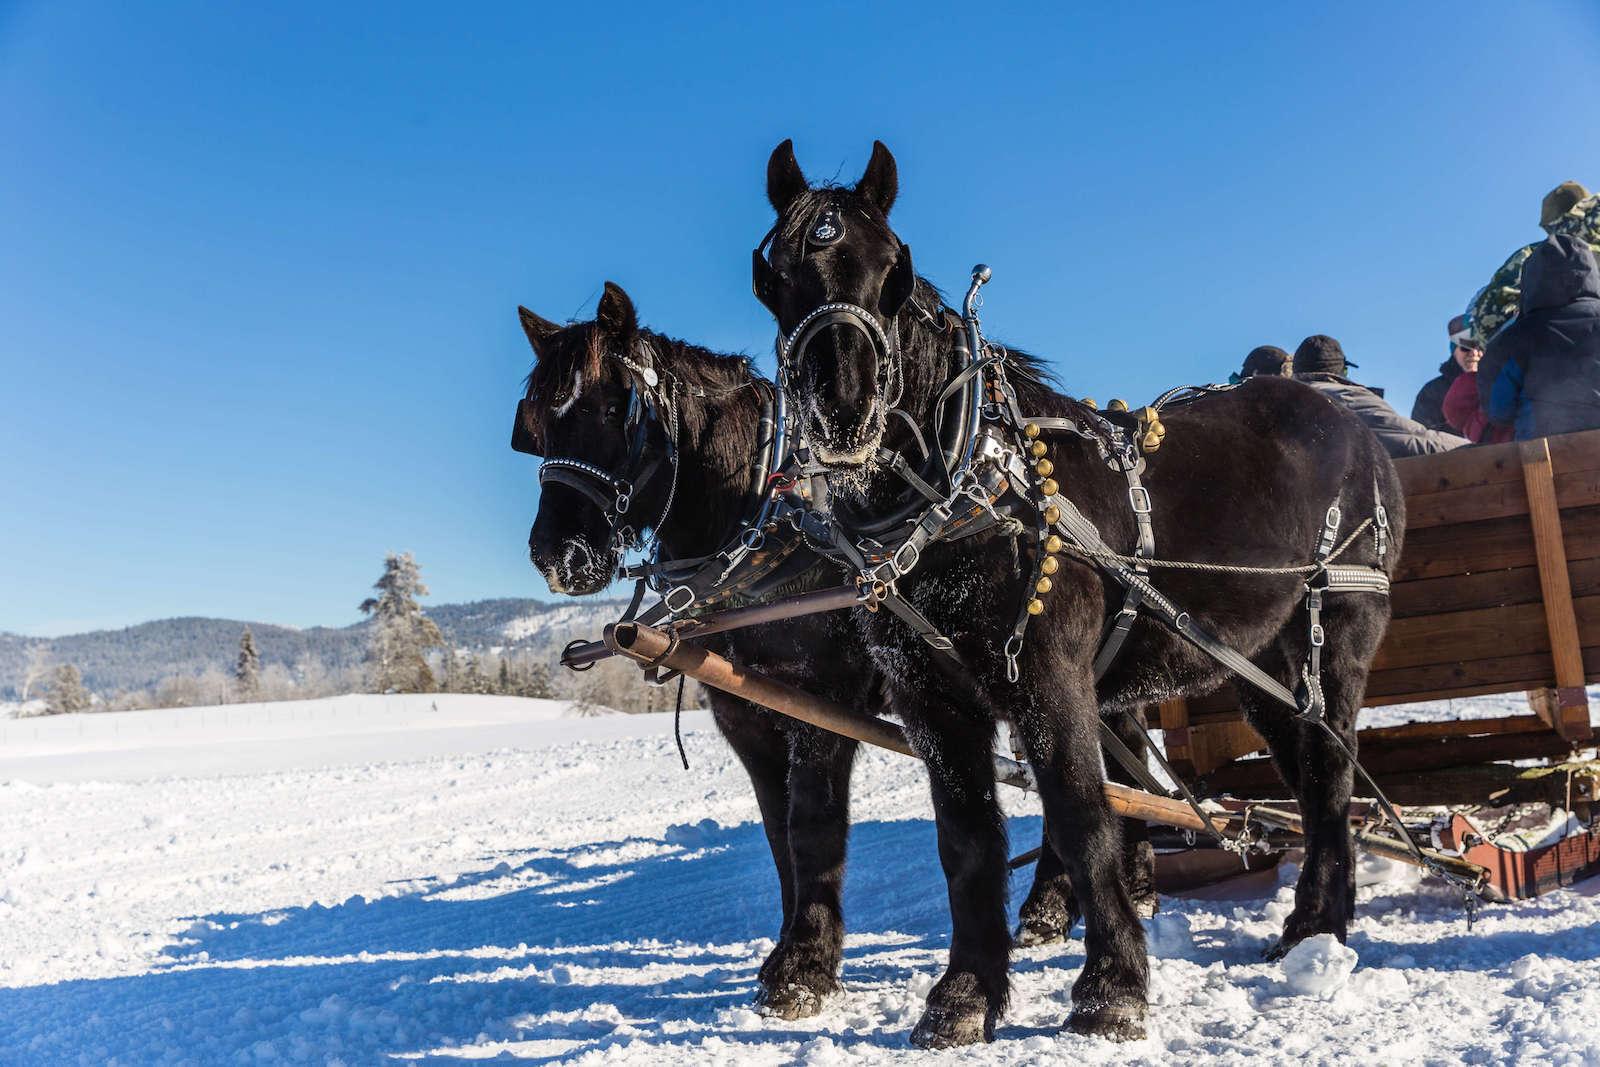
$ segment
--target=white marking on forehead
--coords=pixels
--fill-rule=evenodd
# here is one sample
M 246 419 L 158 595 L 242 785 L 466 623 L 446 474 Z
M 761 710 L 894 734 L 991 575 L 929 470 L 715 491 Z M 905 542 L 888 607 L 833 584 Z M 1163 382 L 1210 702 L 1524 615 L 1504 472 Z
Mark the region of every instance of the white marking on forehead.
M 575 373 L 570 393 L 568 397 L 554 412 L 555 417 L 560 418 L 565 416 L 571 409 L 581 394 L 583 383 L 583 371 L 579 368 Z

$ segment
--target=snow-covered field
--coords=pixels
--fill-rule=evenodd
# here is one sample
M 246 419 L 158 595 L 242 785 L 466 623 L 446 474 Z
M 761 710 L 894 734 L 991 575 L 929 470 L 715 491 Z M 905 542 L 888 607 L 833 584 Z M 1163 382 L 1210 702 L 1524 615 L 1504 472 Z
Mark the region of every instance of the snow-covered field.
M 811 1021 L 769 1022 L 748 1009 L 757 966 L 778 926 L 778 890 L 745 776 L 702 712 L 684 716 L 691 771 L 679 768 L 668 715 L 572 719 L 563 705 L 499 697 L 340 698 L 332 701 L 0 721 L 0 1064 L 462 1063 L 493 1057 L 514 1062 L 800 1064 L 1113 1062 L 1600 1063 L 1600 882 L 1529 902 L 1487 908 L 1470 935 L 1445 889 L 1397 866 L 1366 865 L 1349 953 L 1304 951 L 1271 966 L 1258 959 L 1288 908 L 1290 871 L 1164 904 L 1151 926 L 1153 1020 L 1149 1039 L 1123 1047 L 1057 1033 L 1083 952 L 1081 941 L 1016 954 L 1013 1007 L 993 1045 L 941 1054 L 914 1052 L 905 1040 L 943 960 L 949 925 L 922 770 L 906 758 L 869 751 L 858 763 L 847 892 L 846 991 Z M 1007 792 L 1015 848 L 1035 844 L 1041 826 L 1032 799 Z

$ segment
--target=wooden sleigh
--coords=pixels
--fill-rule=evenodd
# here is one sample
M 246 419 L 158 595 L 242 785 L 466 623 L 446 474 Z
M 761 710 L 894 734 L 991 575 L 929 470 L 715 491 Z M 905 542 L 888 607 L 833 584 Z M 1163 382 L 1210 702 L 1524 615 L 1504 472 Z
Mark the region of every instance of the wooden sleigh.
M 1510 852 L 1463 830 L 1462 852 L 1491 871 L 1491 880 L 1505 897 L 1530 896 L 1600 871 L 1600 839 L 1592 817 L 1600 763 L 1575 761 L 1574 754 L 1595 744 L 1585 686 L 1600 679 L 1600 430 L 1397 460 L 1406 498 L 1407 532 L 1392 595 L 1393 616 L 1369 677 L 1363 706 L 1372 707 L 1500 693 L 1527 693 L 1529 712 L 1494 718 L 1422 722 L 1360 731 L 1359 758 L 1394 802 L 1415 805 L 1545 803 L 1584 815 L 1589 832 L 1543 849 Z M 1235 689 L 1230 686 L 1203 698 L 1165 702 L 1158 708 L 1167 757 L 1191 785 L 1207 793 L 1259 799 L 1285 796 L 1258 734 L 1242 720 Z

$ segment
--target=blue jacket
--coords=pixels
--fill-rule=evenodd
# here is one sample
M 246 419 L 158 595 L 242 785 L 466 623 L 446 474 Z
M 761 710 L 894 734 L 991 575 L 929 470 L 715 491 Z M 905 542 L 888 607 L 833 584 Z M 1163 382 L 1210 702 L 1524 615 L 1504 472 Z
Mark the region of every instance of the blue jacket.
M 1586 243 L 1568 235 L 1557 235 L 1538 245 L 1524 264 L 1518 316 L 1491 341 L 1480 369 L 1480 383 L 1485 369 L 1494 375 L 1486 412 L 1496 425 L 1514 425 L 1517 440 L 1600 427 L 1600 268 Z

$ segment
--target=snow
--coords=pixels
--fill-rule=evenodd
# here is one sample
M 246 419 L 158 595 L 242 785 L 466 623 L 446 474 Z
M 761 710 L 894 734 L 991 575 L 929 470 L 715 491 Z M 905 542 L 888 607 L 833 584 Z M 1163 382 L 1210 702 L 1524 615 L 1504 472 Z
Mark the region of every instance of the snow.
M 866 751 L 855 773 L 844 987 L 815 1019 L 767 1021 L 749 1008 L 757 968 L 778 928 L 778 889 L 747 779 L 703 711 L 683 716 L 691 771 L 679 768 L 669 715 L 575 718 L 559 703 L 439 695 L 93 715 L 0 724 L 0 1064 L 462 1064 L 488 1058 L 520 1063 L 651 1064 L 1234 1063 L 1600 1063 L 1600 879 L 1519 904 L 1486 907 L 1469 935 L 1451 892 L 1403 865 L 1364 860 L 1348 948 L 1312 940 L 1275 964 L 1260 959 L 1293 902 L 1293 864 L 1175 900 L 1151 921 L 1151 1036 L 1123 1047 L 1058 1032 L 1083 955 L 1082 939 L 1015 953 L 1013 1005 L 991 1046 L 933 1054 L 911 1050 L 906 1038 L 943 963 L 950 928 L 923 773 L 910 759 Z M 1032 847 L 1041 829 L 1036 800 L 1006 791 L 1014 848 Z M 1021 900 L 1030 868 L 1013 885 L 1013 906 Z

